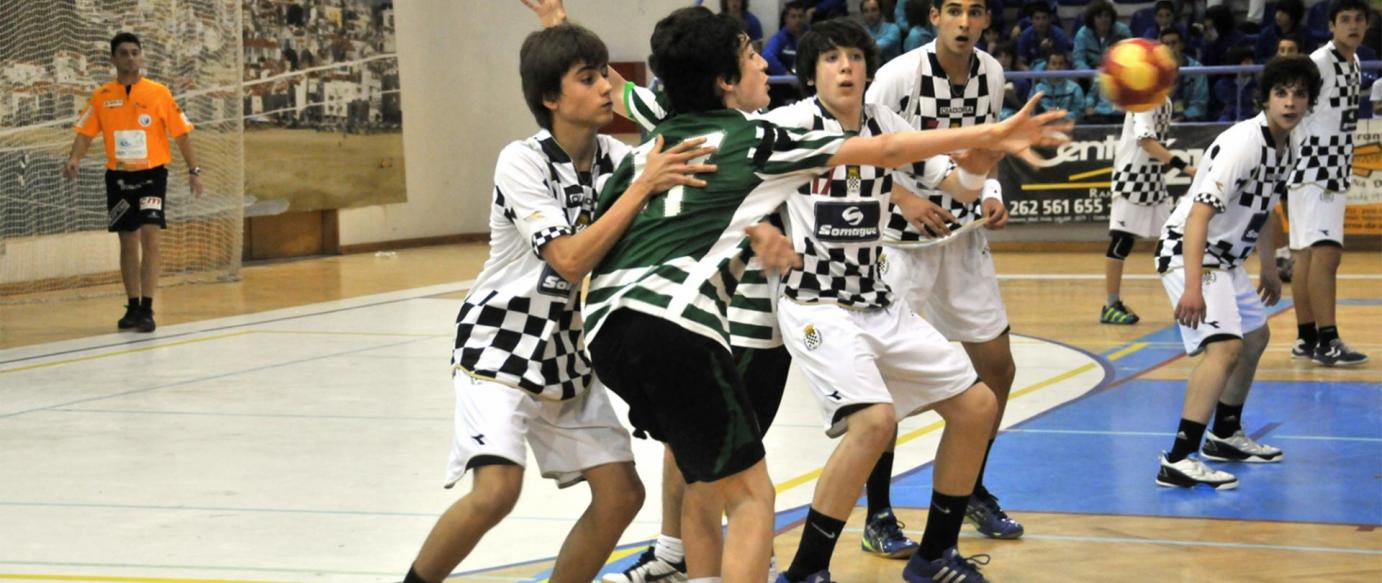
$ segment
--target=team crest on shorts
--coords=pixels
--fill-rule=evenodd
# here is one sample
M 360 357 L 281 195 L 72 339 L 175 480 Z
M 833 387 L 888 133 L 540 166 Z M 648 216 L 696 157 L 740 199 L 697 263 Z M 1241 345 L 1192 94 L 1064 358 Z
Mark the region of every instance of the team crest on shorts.
M 152 122 L 152 117 L 146 113 L 142 114 L 138 117 L 138 122 L 141 127 L 149 127 Z
M 880 253 L 877 260 L 877 266 L 880 275 L 886 275 L 889 270 L 888 253 Z
M 1203 269 L 1202 276 L 1202 284 L 1207 285 L 1212 283 L 1216 280 L 1217 276 L 1217 271 L 1210 269 Z
M 813 350 L 817 348 L 822 344 L 823 340 L 821 333 L 815 328 L 813 324 L 807 324 L 805 327 L 803 340 L 805 347 L 809 350 Z

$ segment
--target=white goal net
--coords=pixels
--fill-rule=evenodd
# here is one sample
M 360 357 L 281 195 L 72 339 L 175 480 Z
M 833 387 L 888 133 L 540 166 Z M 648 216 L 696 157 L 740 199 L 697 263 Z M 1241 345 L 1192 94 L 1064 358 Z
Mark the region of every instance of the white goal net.
M 243 145 L 240 0 L 0 0 L 0 303 L 34 301 L 75 295 L 119 293 L 118 238 L 106 231 L 104 147 L 99 136 L 82 163 L 76 180 L 66 180 L 61 173 L 74 137 L 72 127 L 93 90 L 113 78 L 108 41 L 119 31 L 138 34 L 145 57 L 145 76 L 167 85 L 196 129 L 191 135 L 207 193 L 194 199 L 187 184 L 186 167 L 175 147 L 169 174 L 167 200 L 168 226 L 161 244 L 165 284 L 236 278 L 241 261 L 243 196 Z

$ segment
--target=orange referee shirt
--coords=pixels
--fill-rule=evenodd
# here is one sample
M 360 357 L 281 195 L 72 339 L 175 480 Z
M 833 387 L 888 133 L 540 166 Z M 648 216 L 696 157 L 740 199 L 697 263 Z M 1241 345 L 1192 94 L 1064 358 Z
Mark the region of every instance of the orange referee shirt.
M 77 133 L 90 137 L 102 134 L 107 157 L 107 168 L 112 170 L 133 171 L 149 169 L 168 164 L 171 160 L 168 133 L 175 138 L 190 132 L 194 127 L 180 109 L 166 86 L 142 77 L 128 90 L 117 81 L 112 81 L 95 90 L 74 129 Z

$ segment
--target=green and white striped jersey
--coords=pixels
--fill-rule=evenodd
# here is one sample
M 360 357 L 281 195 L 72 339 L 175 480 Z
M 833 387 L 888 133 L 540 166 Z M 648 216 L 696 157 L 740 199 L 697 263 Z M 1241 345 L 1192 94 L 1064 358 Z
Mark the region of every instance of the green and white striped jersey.
M 592 274 L 587 300 L 585 329 L 588 341 L 595 339 L 606 316 L 623 307 L 662 318 L 730 347 L 731 327 L 729 313 L 736 291 L 743 279 L 751 253 L 744 230 L 777 210 L 797 188 L 825 169 L 825 164 L 847 138 L 844 133 L 784 128 L 735 110 L 719 110 L 700 114 L 675 116 L 657 125 L 651 136 L 663 135 L 665 148 L 695 137 L 706 137 L 706 143 L 719 149 L 707 159 L 718 166 L 718 172 L 704 177 L 708 184 L 699 188 L 678 187 L 650 200 Z M 600 196 L 596 218 L 604 213 L 641 173 L 652 145 L 651 138 L 623 160 Z

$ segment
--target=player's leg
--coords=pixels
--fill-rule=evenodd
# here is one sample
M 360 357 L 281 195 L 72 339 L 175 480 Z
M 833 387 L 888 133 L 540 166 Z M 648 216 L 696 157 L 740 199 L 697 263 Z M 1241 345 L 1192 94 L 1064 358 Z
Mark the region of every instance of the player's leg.
M 682 525 L 683 500 L 687 484 L 677 468 L 671 449 L 664 446 L 663 451 L 661 490 L 661 528 L 659 538 L 642 553 L 634 563 L 622 572 L 606 574 L 601 580 L 607 583 L 646 583 L 652 581 L 671 583 L 680 583 L 686 581 L 687 567 Z M 715 520 L 719 519 L 719 512 L 715 511 Z M 718 530 L 715 545 L 719 544 Z
M 1106 302 L 1101 309 L 1099 319 L 1102 324 L 1129 325 L 1137 323 L 1140 318 L 1123 304 L 1121 297 L 1121 285 L 1125 262 L 1133 248 L 1135 240 L 1130 223 L 1136 223 L 1143 218 L 1137 215 L 1153 212 L 1154 207 L 1136 205 L 1123 196 L 1114 196 L 1111 204 L 1109 242 L 1105 255 L 1105 268 Z
M 161 271 L 161 226 L 153 224 L 145 224 L 138 231 L 141 254 L 139 267 L 140 293 L 140 314 L 136 322 L 137 329 L 142 332 L 152 332 L 156 327 L 153 315 L 153 304 Z
M 1312 263 L 1312 248 L 1293 249 L 1294 273 L 1290 284 L 1293 303 L 1293 311 L 1297 324 L 1298 334 L 1291 351 L 1292 359 L 1311 359 L 1318 342 L 1318 335 L 1315 316 L 1311 306 L 1310 283 L 1309 275 Z M 1295 228 L 1290 236 L 1295 237 Z
M 139 233 L 140 223 L 136 212 L 137 198 L 127 196 L 124 187 L 124 174 L 107 171 L 105 177 L 107 195 L 108 231 L 116 233 L 119 241 L 119 258 L 121 278 L 128 301 L 125 314 L 117 322 L 117 329 L 129 329 L 135 327 L 139 313 L 140 282 L 139 273 Z
M 503 461 L 475 468 L 474 484 L 470 492 L 455 502 L 439 519 L 428 536 L 418 554 L 408 575 L 407 583 L 417 582 L 436 583 L 444 580 L 474 548 L 484 534 L 495 526 L 512 511 L 522 486 L 523 468 L 513 463 Z
M 1260 359 L 1270 340 L 1265 308 L 1257 294 L 1256 289 L 1245 270 L 1236 269 L 1230 272 L 1237 294 L 1238 310 L 1242 329 L 1249 330 L 1243 336 L 1242 348 L 1238 360 L 1228 376 L 1225 387 L 1216 405 L 1213 427 L 1207 434 L 1200 453 L 1203 458 L 1217 461 L 1278 462 L 1283 458 L 1280 449 L 1256 441 L 1242 429 L 1242 414 Z
M 583 474 L 591 489 L 591 502 L 568 534 L 559 552 L 550 581 L 555 582 L 587 583 L 596 576 L 617 543 L 619 538 L 642 506 L 644 499 L 644 489 L 630 461 L 605 464 L 586 469 Z
M 766 580 L 773 543 L 775 490 L 767 472 L 766 462 L 760 455 L 758 461 L 747 469 L 707 484 L 714 488 L 714 494 L 723 504 L 728 522 L 723 547 L 735 550 L 722 555 L 720 573 L 724 581 L 741 581 L 754 582 Z M 687 495 L 691 498 L 691 488 L 703 486 L 698 483 L 689 484 Z M 683 516 L 683 528 L 688 527 Z
M 870 472 L 865 486 L 867 509 L 865 528 L 861 540 L 862 550 L 887 558 L 898 559 L 909 558 L 917 549 L 917 543 L 906 536 L 904 532 L 905 524 L 898 520 L 892 508 L 890 494 L 895 455 L 894 451 L 897 435 L 895 431 L 888 441 L 887 446 Z

